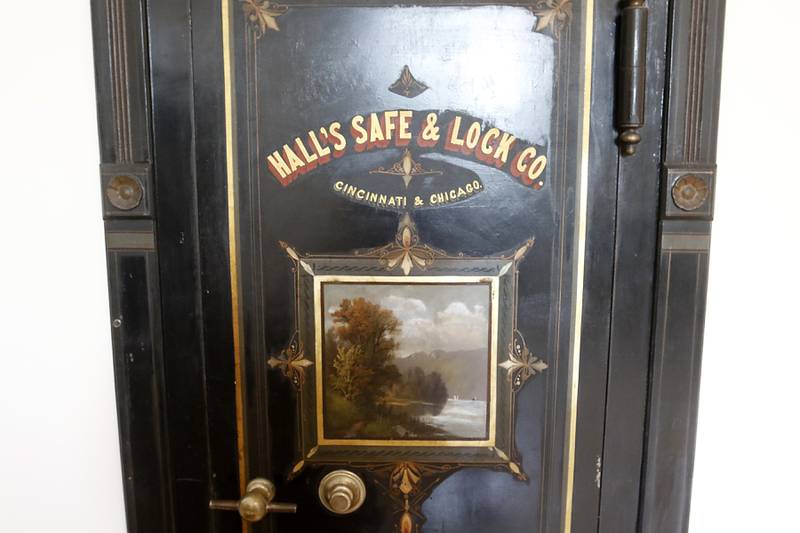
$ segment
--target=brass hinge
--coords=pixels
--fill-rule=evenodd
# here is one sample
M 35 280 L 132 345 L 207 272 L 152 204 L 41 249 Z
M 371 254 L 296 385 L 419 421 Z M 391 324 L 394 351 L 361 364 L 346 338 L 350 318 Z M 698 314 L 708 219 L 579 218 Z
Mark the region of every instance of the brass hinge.
M 638 130 L 645 125 L 646 61 L 647 54 L 648 10 L 645 0 L 628 0 L 626 7 L 622 11 L 620 22 L 620 35 L 617 62 L 617 84 L 616 127 L 619 133 L 618 138 L 621 152 L 625 156 L 635 154 L 637 144 L 641 141 L 641 135 Z

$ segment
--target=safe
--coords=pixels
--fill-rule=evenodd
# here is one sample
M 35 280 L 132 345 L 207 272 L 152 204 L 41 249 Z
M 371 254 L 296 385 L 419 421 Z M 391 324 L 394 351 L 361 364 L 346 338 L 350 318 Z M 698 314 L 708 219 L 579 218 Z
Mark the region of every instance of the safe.
M 687 530 L 714 189 L 723 0 L 526 0 L 502 1 L 268 0 L 92 0 L 103 201 L 120 441 L 128 530 L 134 533 L 343 532 L 673 533 Z

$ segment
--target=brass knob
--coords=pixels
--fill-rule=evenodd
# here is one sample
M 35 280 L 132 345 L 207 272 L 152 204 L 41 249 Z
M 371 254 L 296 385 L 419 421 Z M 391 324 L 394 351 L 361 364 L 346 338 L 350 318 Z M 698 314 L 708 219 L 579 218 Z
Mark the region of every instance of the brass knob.
M 347 470 L 336 470 L 326 475 L 321 481 L 319 487 L 319 498 L 324 507 L 334 513 L 343 515 L 352 513 L 360 508 L 364 502 L 366 495 L 366 488 L 362 479 L 354 473 Z
M 278 503 L 273 502 L 276 490 L 272 482 L 263 478 L 255 478 L 247 484 L 245 495 L 239 500 L 210 500 L 209 509 L 214 510 L 237 511 L 243 519 L 249 522 L 257 522 L 261 520 L 269 513 L 296 513 L 297 508 L 296 504 Z

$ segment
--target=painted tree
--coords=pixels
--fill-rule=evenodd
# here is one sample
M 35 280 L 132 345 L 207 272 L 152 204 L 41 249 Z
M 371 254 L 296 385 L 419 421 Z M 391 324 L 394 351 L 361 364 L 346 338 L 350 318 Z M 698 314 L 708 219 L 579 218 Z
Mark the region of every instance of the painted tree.
M 363 353 L 360 346 L 350 346 L 348 347 L 338 346 L 336 350 L 337 352 L 333 362 L 334 374 L 333 372 L 332 387 L 349 401 L 356 401 L 369 384 L 372 374 L 371 370 L 363 366 Z
M 355 397 L 362 406 L 370 406 L 383 400 L 391 386 L 399 382 L 402 377 L 393 362 L 398 344 L 394 337 L 400 330 L 401 324 L 392 311 L 363 298 L 342 299 L 338 309 L 331 314 L 333 320 L 337 349 L 342 348 L 346 350 L 356 347 L 360 349 L 350 355 L 355 359 L 352 363 L 369 370 L 369 380 L 365 383 L 359 381 L 358 385 L 361 389 Z

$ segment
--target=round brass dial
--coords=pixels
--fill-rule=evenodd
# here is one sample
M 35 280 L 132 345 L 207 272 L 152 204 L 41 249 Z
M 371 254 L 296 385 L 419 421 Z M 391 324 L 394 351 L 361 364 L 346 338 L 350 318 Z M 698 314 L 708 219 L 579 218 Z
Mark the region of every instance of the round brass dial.
M 319 487 L 319 498 L 324 507 L 334 513 L 342 515 L 349 514 L 357 510 L 363 505 L 366 495 L 366 488 L 362 479 L 354 473 L 347 470 L 336 470 L 326 475 L 321 481 Z

